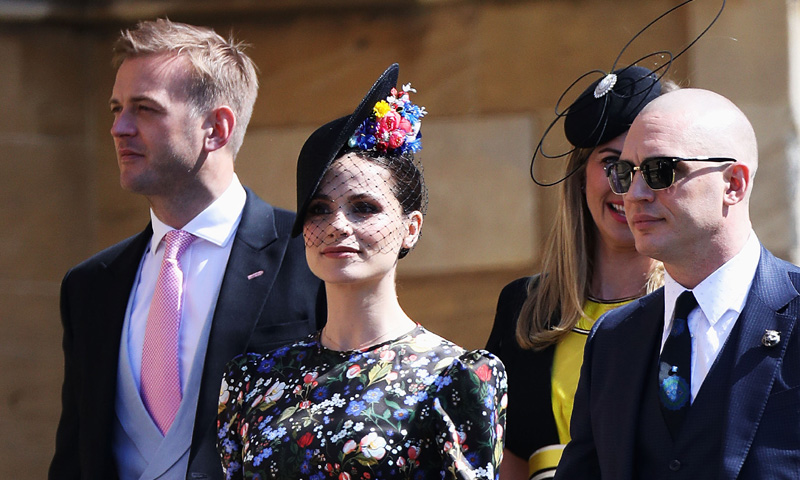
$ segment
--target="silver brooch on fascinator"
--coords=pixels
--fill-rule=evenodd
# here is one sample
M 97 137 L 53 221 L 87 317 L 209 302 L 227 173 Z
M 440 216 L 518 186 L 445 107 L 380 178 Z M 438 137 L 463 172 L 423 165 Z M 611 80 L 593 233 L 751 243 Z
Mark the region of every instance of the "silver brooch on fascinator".
M 613 73 L 609 73 L 599 82 L 595 89 L 593 93 L 594 98 L 599 98 L 607 94 L 613 88 L 616 83 L 617 79 L 617 75 Z

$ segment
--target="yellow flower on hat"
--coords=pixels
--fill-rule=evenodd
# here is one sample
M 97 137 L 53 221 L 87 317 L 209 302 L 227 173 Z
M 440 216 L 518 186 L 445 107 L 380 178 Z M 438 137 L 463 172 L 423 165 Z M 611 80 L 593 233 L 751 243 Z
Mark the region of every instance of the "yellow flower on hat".
M 377 102 L 374 108 L 374 113 L 377 118 L 381 118 L 387 114 L 391 109 L 389 103 L 384 100 L 380 100 L 382 101 Z

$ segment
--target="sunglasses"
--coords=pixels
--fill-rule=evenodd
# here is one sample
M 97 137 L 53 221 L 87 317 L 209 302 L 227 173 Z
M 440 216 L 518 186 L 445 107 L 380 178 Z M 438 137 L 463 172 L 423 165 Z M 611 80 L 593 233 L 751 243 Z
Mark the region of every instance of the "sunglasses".
M 650 189 L 655 190 L 666 189 L 674 183 L 676 165 L 680 162 L 696 161 L 711 162 L 737 162 L 734 158 L 722 157 L 699 157 L 691 158 L 669 157 L 653 157 L 645 159 L 638 167 L 628 160 L 619 160 L 606 165 L 605 169 L 611 189 L 615 193 L 621 195 L 627 193 L 629 189 L 636 171 L 641 171 L 644 180 Z

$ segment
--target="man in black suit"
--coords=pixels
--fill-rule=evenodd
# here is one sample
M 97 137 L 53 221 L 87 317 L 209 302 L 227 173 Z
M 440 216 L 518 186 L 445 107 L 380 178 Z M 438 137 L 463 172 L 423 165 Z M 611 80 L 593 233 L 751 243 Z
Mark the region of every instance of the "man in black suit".
M 215 446 L 218 397 L 223 367 L 231 358 L 246 351 L 265 352 L 315 331 L 324 320 L 324 290 L 307 268 L 302 240 L 289 238 L 295 214 L 270 206 L 240 184 L 234 172 L 234 162 L 250 118 L 258 89 L 255 66 L 237 43 L 222 38 L 211 30 L 161 19 L 142 23 L 122 33 L 115 46 L 116 79 L 110 101 L 113 122 L 111 133 L 115 143 L 122 188 L 148 198 L 151 221 L 144 231 L 105 250 L 70 270 L 62 283 L 61 310 L 64 333 L 65 374 L 62 395 L 62 411 L 49 478 L 54 479 L 222 478 Z M 188 240 L 177 257 L 178 275 L 170 294 L 162 294 L 166 244 L 175 233 Z M 175 319 L 169 334 L 153 319 L 155 314 Z M 174 388 L 177 393 L 165 400 L 159 395 Z M 172 298 L 178 307 L 167 307 L 163 298 Z M 176 382 L 165 380 L 167 370 L 174 373 Z M 152 391 L 157 399 L 144 394 L 145 385 Z M 163 340 L 174 334 L 173 343 Z
M 625 212 L 639 252 L 663 261 L 667 273 L 664 288 L 605 315 L 596 323 L 587 342 L 571 423 L 571 439 L 557 468 L 556 479 L 755 479 L 798 478 L 800 466 L 800 333 L 795 329 L 800 309 L 800 268 L 776 258 L 759 243 L 750 223 L 749 201 L 759 160 L 754 130 L 744 114 L 728 99 L 707 90 L 683 89 L 667 93 L 647 105 L 636 118 L 628 134 L 620 159 L 606 168 L 613 191 L 624 195 Z

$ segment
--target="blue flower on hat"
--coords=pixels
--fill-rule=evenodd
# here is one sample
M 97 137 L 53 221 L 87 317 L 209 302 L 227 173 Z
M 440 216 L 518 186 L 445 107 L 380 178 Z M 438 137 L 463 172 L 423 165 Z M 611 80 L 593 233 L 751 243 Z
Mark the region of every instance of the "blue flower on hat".
M 421 141 L 421 135 L 418 135 L 416 139 L 412 140 L 406 142 L 402 148 L 403 153 L 415 153 L 421 150 L 422 146 Z
M 368 119 L 359 126 L 349 141 L 349 147 L 356 147 L 363 150 L 370 150 L 374 148 L 376 143 L 377 125 L 370 119 Z
M 415 153 L 421 149 L 421 136 L 420 132 L 421 120 L 427 113 L 424 107 L 417 106 L 410 101 L 409 94 L 417 92 L 409 84 L 405 84 L 400 91 L 392 87 L 390 95 L 383 100 L 378 101 L 373 108 L 371 116 L 367 118 L 357 128 L 347 143 L 352 148 L 357 148 L 366 151 L 386 152 L 390 154 L 400 154 Z
M 402 115 L 406 118 L 413 124 L 419 121 L 425 114 L 424 109 L 422 109 L 418 106 L 409 102 L 405 104 L 402 113 Z

